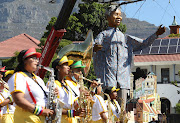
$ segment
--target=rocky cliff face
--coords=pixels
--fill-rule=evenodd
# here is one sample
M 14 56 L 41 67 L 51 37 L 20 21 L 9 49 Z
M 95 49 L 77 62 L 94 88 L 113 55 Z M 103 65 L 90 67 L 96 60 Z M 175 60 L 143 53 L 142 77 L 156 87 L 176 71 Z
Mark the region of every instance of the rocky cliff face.
M 40 39 L 43 34 L 45 30 L 46 26 L 51 18 L 51 17 L 56 16 L 58 16 L 58 14 L 63 4 L 64 0 L 55 0 L 58 1 L 54 4 L 50 4 L 49 1 L 51 0 L 0 0 L 0 41 L 3 41 L 14 36 L 18 35 L 22 33 L 26 33 L 36 38 L 36 39 Z M 144 38 L 151 34 L 158 28 L 153 25 L 146 22 L 141 22 L 136 19 L 126 18 L 124 16 L 124 22 L 127 26 L 127 33 L 142 38 Z M 77 11 L 77 6 L 76 4 L 74 11 Z
M 60 10 L 63 4 L 64 0 L 55 0 L 58 1 L 54 4 L 50 4 L 49 1 L 51 0 L 0 0 L 0 41 L 3 41 L 14 36 L 18 35 L 22 33 L 26 33 L 38 39 L 40 39 L 45 30 L 46 26 L 51 18 L 51 17 L 56 16 L 58 16 Z

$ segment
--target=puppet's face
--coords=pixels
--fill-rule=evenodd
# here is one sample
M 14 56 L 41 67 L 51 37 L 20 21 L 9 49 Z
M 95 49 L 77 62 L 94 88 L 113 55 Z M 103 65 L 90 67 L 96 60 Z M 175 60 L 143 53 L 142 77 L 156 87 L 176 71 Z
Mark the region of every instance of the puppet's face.
M 115 27 L 119 26 L 122 19 L 121 14 L 121 13 L 120 9 L 116 9 L 116 11 L 111 12 L 111 14 L 107 19 L 110 27 Z

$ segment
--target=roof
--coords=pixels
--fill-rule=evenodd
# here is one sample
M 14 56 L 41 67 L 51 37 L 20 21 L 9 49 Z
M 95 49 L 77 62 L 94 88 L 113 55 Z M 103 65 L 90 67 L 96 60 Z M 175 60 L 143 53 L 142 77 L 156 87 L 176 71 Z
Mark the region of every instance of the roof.
M 162 55 L 158 54 L 160 55 L 138 55 L 134 56 L 134 62 L 153 62 L 168 61 L 180 61 L 180 54 L 166 54 Z
M 151 111 L 146 103 L 143 101 L 143 111 L 151 112 L 149 111 Z
M 149 103 L 155 100 L 155 98 L 150 98 L 152 99 L 140 100 L 139 98 L 138 102 L 141 103 L 146 102 L 144 103 Z
M 0 57 L 2 57 L 6 58 L 14 56 L 14 54 L 16 51 L 20 52 L 21 50 L 25 50 L 33 47 L 35 48 L 39 48 L 41 47 L 38 47 L 38 43 L 39 45 L 40 41 L 32 37 L 27 34 L 23 33 L 24 34 L 21 34 L 11 38 L 4 41 L 0 42 Z
M 152 109 L 155 115 L 156 114 L 160 114 L 155 110 L 152 106 Z
M 157 38 L 160 39 L 179 39 L 180 37 L 171 37 L 167 36 L 162 38 Z

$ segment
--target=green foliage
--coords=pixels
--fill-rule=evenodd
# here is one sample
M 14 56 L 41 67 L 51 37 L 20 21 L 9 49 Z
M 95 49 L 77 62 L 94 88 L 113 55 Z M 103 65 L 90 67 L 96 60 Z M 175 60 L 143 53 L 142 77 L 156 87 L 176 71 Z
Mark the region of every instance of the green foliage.
M 65 38 L 71 40 L 84 40 L 89 29 L 92 29 L 94 37 L 96 37 L 99 33 L 107 28 L 108 24 L 107 20 L 106 19 L 105 14 L 106 8 L 110 5 L 108 4 L 100 4 L 96 2 L 87 2 L 80 4 L 79 5 L 79 13 L 73 13 L 73 15 L 71 15 L 67 24 L 67 32 L 63 38 Z M 125 26 L 122 22 L 119 27 L 120 29 L 123 33 L 126 32 L 126 24 Z
M 178 86 L 177 83 L 177 81 L 173 81 L 170 83 L 176 86 Z
M 180 103 L 177 103 L 175 108 L 178 113 L 180 114 Z
M 47 39 L 48 38 L 43 38 L 43 36 L 40 40 L 40 44 L 39 45 L 40 47 L 44 46 Z
M 14 70 L 18 64 L 18 62 L 16 58 L 18 56 L 19 52 L 15 52 L 14 55 L 16 56 L 14 56 L 9 59 L 3 60 L 2 62 L 3 66 L 6 66 L 6 70 Z
M 127 29 L 126 25 L 121 22 L 120 21 L 120 25 L 118 27 L 122 33 L 125 33 Z
M 79 4 L 79 13 L 73 13 L 70 18 L 67 25 L 67 32 L 64 37 L 64 38 L 72 40 L 84 40 L 87 33 L 89 29 L 92 29 L 95 37 L 103 30 L 107 27 L 107 21 L 105 17 L 105 11 L 108 6 L 108 4 L 101 4 L 94 2 L 88 3 L 90 2 L 86 3 Z M 75 19 L 75 23 L 74 21 Z M 72 31 L 73 29 L 73 33 Z
M 90 66 L 90 68 L 87 78 L 91 80 L 96 79 L 96 76 L 94 70 L 93 63 L 93 59 Z
M 52 27 L 55 23 L 57 21 L 57 17 L 52 17 L 47 26 L 46 27 L 47 32 L 44 33 L 43 38 L 47 38 L 50 33 Z
M 67 32 L 66 34 L 65 32 L 65 37 L 63 38 L 68 37 L 77 37 L 77 38 L 81 36 L 82 34 L 81 28 L 83 28 L 84 27 L 76 16 L 72 15 L 71 15 L 67 24 L 67 30 L 66 28 Z M 73 40 L 76 38 L 69 38 L 67 39 Z
M 167 37 L 180 37 L 180 34 L 171 34 Z
M 63 48 L 63 47 L 72 43 L 72 41 L 66 39 L 62 39 L 58 47 L 57 53 L 58 51 L 59 53 L 59 50 Z

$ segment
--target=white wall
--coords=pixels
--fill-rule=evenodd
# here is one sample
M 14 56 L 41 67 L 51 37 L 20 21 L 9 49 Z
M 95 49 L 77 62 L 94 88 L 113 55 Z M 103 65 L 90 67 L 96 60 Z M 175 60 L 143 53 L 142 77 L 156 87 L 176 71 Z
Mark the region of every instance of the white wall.
M 164 68 L 169 68 L 169 73 L 170 71 L 169 75 L 170 73 L 170 82 L 175 81 L 174 79 L 174 75 L 173 71 L 174 73 L 173 69 L 173 65 L 158 65 L 160 66 L 156 66 L 156 68 L 157 74 L 156 72 L 157 78 L 157 82 L 161 82 L 161 69 Z M 177 74 L 180 69 L 180 65 L 175 65 L 175 74 Z M 175 75 L 175 79 L 178 81 L 180 81 L 179 76 L 177 75 Z
M 173 109 L 180 99 L 180 94 L 177 93 L 177 91 L 180 91 L 180 88 L 177 87 L 171 84 L 157 84 L 157 92 L 159 95 L 161 99 L 163 97 L 168 99 L 171 103 L 171 113 L 173 113 L 176 111 Z
M 155 65 L 157 66 L 153 65 L 153 73 L 155 73 L 157 77 L 157 82 L 161 82 L 161 69 L 164 68 L 169 68 L 170 72 L 169 75 L 170 73 L 170 82 L 174 81 L 173 69 L 173 65 Z M 151 66 L 135 66 L 133 69 L 134 73 L 137 67 L 140 67 L 142 69 L 147 69 L 147 72 L 151 72 L 150 71 Z M 175 74 L 178 74 L 178 72 L 180 69 L 180 65 L 178 64 L 176 65 L 175 66 Z M 175 79 L 178 81 L 180 81 L 180 79 L 178 75 L 175 75 Z

